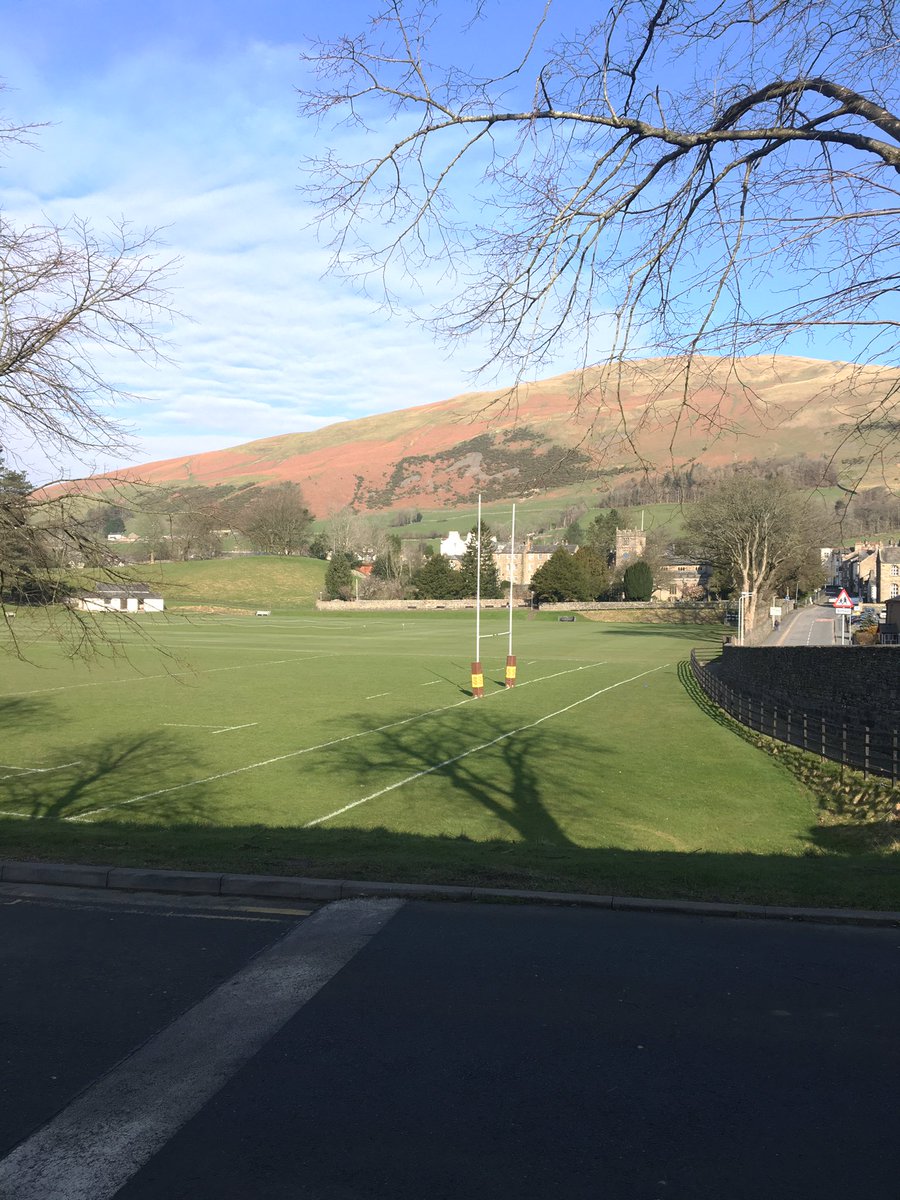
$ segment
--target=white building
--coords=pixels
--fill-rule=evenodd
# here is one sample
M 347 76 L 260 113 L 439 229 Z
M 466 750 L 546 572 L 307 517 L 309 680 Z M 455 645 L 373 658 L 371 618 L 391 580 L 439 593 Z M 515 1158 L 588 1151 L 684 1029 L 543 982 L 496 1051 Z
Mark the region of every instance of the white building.
M 147 583 L 135 583 L 96 583 L 69 601 L 72 606 L 82 611 L 95 612 L 120 612 L 131 613 L 164 611 L 164 598 L 153 592 Z
M 451 530 L 446 538 L 442 539 L 440 543 L 440 554 L 446 557 L 455 558 L 460 557 L 465 554 L 467 547 L 467 539 L 462 538 L 458 531 Z

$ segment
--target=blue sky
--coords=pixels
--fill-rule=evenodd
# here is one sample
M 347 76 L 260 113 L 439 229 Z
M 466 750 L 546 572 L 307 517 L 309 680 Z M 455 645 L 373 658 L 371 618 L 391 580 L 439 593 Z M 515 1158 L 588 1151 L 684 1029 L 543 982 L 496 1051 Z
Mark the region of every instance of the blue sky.
M 172 300 L 185 317 L 172 331 L 174 364 L 118 363 L 118 385 L 147 399 L 121 407 L 117 415 L 134 430 L 133 451 L 88 465 L 96 469 L 202 451 L 448 397 L 473 386 L 471 373 L 485 349 L 472 343 L 451 353 L 404 315 L 389 315 L 345 283 L 323 277 L 327 261 L 298 193 L 301 160 L 314 149 L 315 130 L 298 120 L 295 88 L 301 81 L 300 53 L 308 36 L 330 36 L 361 24 L 367 5 L 315 6 L 269 0 L 162 0 L 148 6 L 125 0 L 0 0 L 3 35 L 0 106 L 12 120 L 47 122 L 35 149 L 15 148 L 0 161 L 0 205 L 14 223 L 47 218 L 62 224 L 75 213 L 97 225 L 123 216 L 138 226 L 163 226 L 168 252 L 181 258 Z M 37 482 L 75 464 L 46 462 L 38 446 L 14 445 L 17 460 Z
M 115 415 L 134 432 L 129 452 L 86 463 L 46 460 L 40 447 L 22 442 L 5 448 L 34 481 L 193 453 L 443 399 L 474 387 L 514 381 L 472 374 L 489 353 L 479 336 L 452 348 L 435 342 L 413 315 L 449 294 L 439 263 L 402 288 L 402 307 L 390 314 L 372 298 L 325 272 L 329 261 L 298 190 L 303 160 L 323 151 L 322 134 L 299 118 L 296 88 L 304 82 L 301 55 L 312 38 L 330 39 L 362 28 L 375 0 L 343 0 L 331 5 L 272 0 L 160 0 L 151 5 L 116 0 L 1 0 L 0 109 L 13 122 L 46 122 L 35 149 L 14 146 L 0 161 L 0 208 L 15 225 L 48 220 L 64 225 L 74 214 L 102 229 L 106 221 L 125 218 L 138 227 L 161 227 L 167 255 L 180 258 L 171 301 L 183 315 L 171 330 L 172 363 L 149 364 L 118 358 L 109 363 L 112 382 L 143 399 L 122 404 Z M 447 0 L 433 55 L 465 69 L 517 62 L 545 0 L 487 0 L 484 21 L 466 32 L 463 0 Z M 560 0 L 550 13 L 557 30 L 596 19 L 599 10 L 585 0 Z M 845 358 L 848 352 L 802 331 L 784 346 L 787 352 Z M 539 367 L 542 377 L 576 367 L 581 360 L 575 338 Z M 328 137 L 354 139 L 344 157 L 358 161 L 370 149 L 359 133 L 347 130 Z M 602 313 L 587 349 L 600 359 L 610 330 Z M 670 70 L 690 82 L 691 63 L 677 61 Z M 477 185 L 462 200 L 477 212 Z M 802 279 L 786 276 L 786 292 L 801 289 Z M 540 41 L 551 40 L 555 31 L 547 24 Z

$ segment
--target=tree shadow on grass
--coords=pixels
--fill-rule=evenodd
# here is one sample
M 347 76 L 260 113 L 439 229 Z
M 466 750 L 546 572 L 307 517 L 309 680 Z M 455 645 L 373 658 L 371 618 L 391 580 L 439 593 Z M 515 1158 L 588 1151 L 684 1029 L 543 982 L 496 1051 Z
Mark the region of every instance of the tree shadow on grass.
M 173 821 L 200 820 L 206 816 L 204 803 L 193 788 L 189 796 L 177 790 L 165 796 L 166 781 L 181 777 L 192 764 L 192 755 L 168 734 L 155 732 L 126 740 L 119 738 L 99 740 L 74 751 L 70 761 L 18 766 L 0 779 L 0 813 L 33 821 L 65 821 L 70 823 L 81 815 L 118 809 L 127 813 L 127 802 L 158 790 L 164 793 L 154 799 L 154 811 Z
M 400 804 L 407 804 L 427 826 L 462 829 L 472 816 L 472 806 L 496 819 L 501 829 L 526 842 L 550 846 L 570 846 L 571 839 L 547 804 L 554 797 L 553 759 L 568 761 L 567 801 L 579 800 L 578 792 L 571 782 L 573 760 L 584 760 L 584 777 L 595 780 L 604 751 L 599 743 L 588 746 L 567 732 L 563 721 L 528 728 L 528 724 L 510 728 L 509 720 L 480 704 L 467 710 L 472 720 L 450 732 L 430 722 L 409 722 L 392 728 L 369 730 L 369 718 L 358 713 L 356 720 L 365 736 L 345 741 L 341 750 L 341 770 L 355 779 L 362 796 L 387 797 L 394 791 Z M 416 810 L 429 778 L 433 776 L 449 786 L 451 799 L 446 813 Z M 327 780 L 329 764 L 305 763 L 299 768 L 305 789 L 317 786 L 316 774 Z M 582 802 L 596 797 L 583 794 Z

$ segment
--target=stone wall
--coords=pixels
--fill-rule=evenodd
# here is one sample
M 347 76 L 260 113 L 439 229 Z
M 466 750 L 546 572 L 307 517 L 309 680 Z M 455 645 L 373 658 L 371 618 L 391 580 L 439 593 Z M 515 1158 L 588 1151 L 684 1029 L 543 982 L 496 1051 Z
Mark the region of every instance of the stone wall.
M 645 619 L 656 622 L 689 623 L 712 623 L 722 620 L 724 613 L 724 604 L 668 604 L 652 601 L 642 602 L 626 601 L 622 602 L 566 602 L 541 604 L 540 612 L 577 612 L 595 620 Z M 439 610 L 457 611 L 476 608 L 472 598 L 460 600 L 400 600 L 396 599 L 347 601 L 316 601 L 318 611 L 351 612 L 381 611 L 396 612 L 410 610 L 432 611 Z M 508 609 L 507 599 L 481 600 L 482 609 Z M 518 602 L 516 608 L 527 608 L 531 605 Z
M 334 600 L 328 601 L 320 600 L 316 602 L 316 610 L 349 613 L 373 612 L 378 611 L 397 612 L 409 610 L 431 611 L 439 609 L 448 610 L 475 610 L 475 599 L 455 600 L 439 600 L 431 599 L 413 600 L 383 599 L 385 600 L 354 600 L 348 601 Z M 481 602 L 482 609 L 508 609 L 507 599 L 486 599 Z
M 834 708 L 870 717 L 879 724 L 894 718 L 900 707 L 900 646 L 848 647 L 745 647 L 724 645 L 721 658 L 714 666 L 716 674 L 731 687 L 748 695 L 769 697 L 797 707 Z

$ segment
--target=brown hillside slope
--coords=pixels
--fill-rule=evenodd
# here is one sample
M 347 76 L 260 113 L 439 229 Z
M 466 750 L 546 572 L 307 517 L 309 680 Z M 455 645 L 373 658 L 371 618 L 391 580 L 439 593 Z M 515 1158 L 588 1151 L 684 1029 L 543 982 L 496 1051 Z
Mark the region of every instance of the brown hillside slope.
M 711 466 L 753 458 L 831 454 L 849 428 L 884 392 L 886 382 L 900 383 L 897 370 L 792 357 L 697 361 L 687 381 L 681 364 L 672 359 L 649 359 L 616 368 L 595 368 L 521 385 L 511 392 L 499 390 L 468 393 L 446 401 L 331 425 L 315 432 L 272 437 L 228 449 L 146 464 L 116 474 L 153 483 L 211 485 L 226 482 L 298 482 L 315 515 L 322 516 L 351 503 L 362 509 L 421 503 L 449 505 L 472 497 L 479 490 L 510 497 L 538 487 L 550 488 L 606 470 L 638 470 L 642 458 L 660 469 L 697 460 Z M 850 479 L 866 454 L 857 442 L 837 454 Z M 895 439 L 892 460 L 882 465 L 890 479 L 900 480 L 900 450 Z

